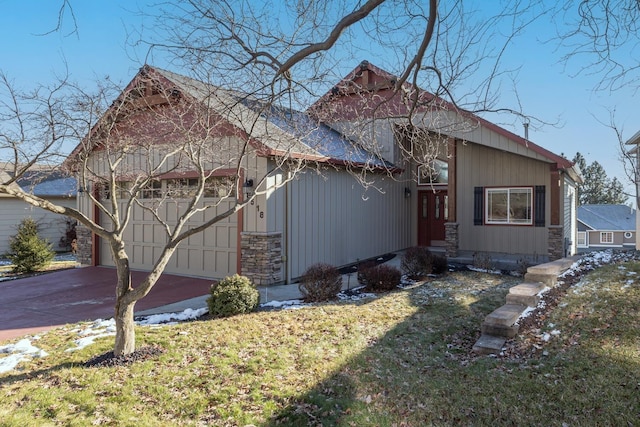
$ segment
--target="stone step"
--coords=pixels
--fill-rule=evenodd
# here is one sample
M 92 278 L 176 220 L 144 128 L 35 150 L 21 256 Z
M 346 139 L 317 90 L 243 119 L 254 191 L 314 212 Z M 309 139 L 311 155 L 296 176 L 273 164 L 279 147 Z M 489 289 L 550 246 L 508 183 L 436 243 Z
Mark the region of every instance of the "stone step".
M 564 258 L 542 264 L 537 265 L 526 268 L 528 273 L 541 274 L 550 274 L 559 275 L 570 268 L 579 258 L 573 257 Z
M 504 325 L 497 325 L 493 324 L 483 323 L 481 326 L 481 333 L 484 335 L 489 335 L 497 337 L 506 339 L 515 337 L 519 329 L 519 325 L 512 325 L 508 326 Z
M 509 327 L 513 325 L 516 321 L 520 315 L 526 308 L 526 306 L 519 304 L 507 304 L 500 307 L 485 317 L 484 321 L 484 325 L 505 326 Z
M 527 272 L 524 277 L 525 281 L 531 283 L 538 282 L 550 287 L 554 287 L 557 283 L 557 274 Z
M 543 283 L 538 282 L 536 283 L 524 283 L 511 287 L 506 297 L 507 304 L 521 304 L 530 307 L 536 307 L 540 299 L 538 295 L 545 287 Z
M 506 340 L 506 339 L 499 337 L 488 335 L 483 334 L 476 342 L 473 347 L 473 351 L 480 354 L 494 354 L 499 353 L 502 349 Z

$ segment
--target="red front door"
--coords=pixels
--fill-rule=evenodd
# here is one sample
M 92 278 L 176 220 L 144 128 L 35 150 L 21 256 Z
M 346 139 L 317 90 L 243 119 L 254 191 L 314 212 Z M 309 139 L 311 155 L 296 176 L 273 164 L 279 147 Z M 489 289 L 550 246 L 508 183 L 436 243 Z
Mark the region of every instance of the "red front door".
M 444 245 L 445 239 L 445 224 L 448 220 L 448 198 L 446 190 L 426 190 L 418 192 L 418 246 L 440 246 Z

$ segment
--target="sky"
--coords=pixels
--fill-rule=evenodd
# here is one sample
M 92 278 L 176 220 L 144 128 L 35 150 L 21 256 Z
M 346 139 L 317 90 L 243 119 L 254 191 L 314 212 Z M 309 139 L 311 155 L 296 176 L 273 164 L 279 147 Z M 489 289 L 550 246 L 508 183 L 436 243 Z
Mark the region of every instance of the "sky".
M 626 141 L 640 129 L 640 123 L 634 120 L 634 90 L 594 91 L 600 77 L 577 72 L 589 64 L 578 59 L 565 64 L 560 61 L 561 54 L 549 40 L 554 32 L 553 24 L 545 17 L 526 29 L 505 52 L 504 57 L 506 66 L 519 69 L 514 84 L 517 90 L 517 98 L 512 87 L 505 85 L 501 86 L 499 105 L 512 108 L 519 105 L 523 112 L 550 124 L 541 127 L 533 123 L 529 131 L 530 140 L 558 154 L 563 154 L 570 160 L 579 150 L 589 164 L 595 160 L 603 165 L 609 177 L 617 176 L 630 192 L 632 188 L 624 174 L 615 133 L 606 126 L 610 121 L 611 113 L 615 112 L 615 121 Z M 4 43 L 0 69 L 20 86 L 27 88 L 39 83 L 45 83 L 55 75 L 64 74 L 66 68 L 74 80 L 90 85 L 96 80 L 107 76 L 113 81 L 126 84 L 146 61 L 156 66 L 178 72 L 160 58 L 147 59 L 146 47 L 133 47 L 128 43 L 127 30 L 151 25 L 149 19 L 135 11 L 149 7 L 146 0 L 71 0 L 78 34 L 70 34 L 73 29 L 73 20 L 68 11 L 63 17 L 61 30 L 44 35 L 56 27 L 60 0 L 0 0 L 0 8 L 3 12 L 3 24 L 0 28 L 0 36 Z M 522 121 L 512 117 L 484 116 L 518 135 L 524 135 Z M 363 58 L 359 57 L 336 72 L 346 76 Z

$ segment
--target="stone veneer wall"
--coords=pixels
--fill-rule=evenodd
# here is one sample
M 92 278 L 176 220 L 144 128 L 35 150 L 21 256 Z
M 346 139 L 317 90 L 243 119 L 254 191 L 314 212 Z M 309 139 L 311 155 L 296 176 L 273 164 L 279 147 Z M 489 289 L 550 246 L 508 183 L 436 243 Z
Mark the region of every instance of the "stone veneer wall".
M 283 266 L 282 263 L 282 233 L 278 232 L 271 233 L 261 232 L 241 232 L 241 256 L 242 274 L 250 278 L 255 285 L 268 285 L 278 283 L 283 280 L 282 275 Z
M 458 233 L 459 223 L 446 222 L 445 225 L 445 231 L 446 253 L 446 257 L 458 257 L 459 240 Z
M 549 229 L 548 246 L 549 244 L 549 260 L 552 261 L 563 258 L 564 256 L 564 235 L 562 226 L 550 226 Z
M 92 233 L 89 228 L 79 223 L 76 227 L 77 250 L 76 254 L 78 262 L 82 265 L 92 265 Z

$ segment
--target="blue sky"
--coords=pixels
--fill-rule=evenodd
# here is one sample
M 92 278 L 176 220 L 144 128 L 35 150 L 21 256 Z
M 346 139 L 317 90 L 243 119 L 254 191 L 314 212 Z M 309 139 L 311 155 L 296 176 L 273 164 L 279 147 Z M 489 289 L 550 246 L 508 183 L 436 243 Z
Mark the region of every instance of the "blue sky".
M 576 73 L 586 64 L 576 60 L 566 64 L 560 63 L 560 53 L 553 42 L 543 43 L 552 37 L 554 29 L 547 18 L 540 20 L 514 41 L 504 56 L 509 67 L 520 67 L 515 80 L 517 99 L 511 86 L 505 83 L 501 86 L 499 106 L 514 108 L 520 105 L 524 112 L 548 123 L 558 123 L 537 129 L 531 128 L 529 135 L 530 140 L 554 152 L 572 158 L 577 151 L 582 152 L 588 163 L 596 160 L 603 165 L 609 176 L 616 176 L 630 189 L 622 170 L 616 137 L 613 131 L 599 122 L 609 123 L 611 111 L 615 111 L 616 124 L 622 129 L 625 140 L 640 129 L 640 122 L 634 121 L 634 91 L 593 92 L 600 77 Z M 93 80 L 107 76 L 124 84 L 130 80 L 144 62 L 146 52 L 144 48 L 135 49 L 127 45 L 127 29 L 151 23 L 134 12 L 140 3 L 143 7 L 146 2 L 142 0 L 112 0 L 72 1 L 78 26 L 78 34 L 67 35 L 73 29 L 71 17 L 67 14 L 64 18 L 62 31 L 40 36 L 56 26 L 59 1 L 52 0 L 0 0 L 0 7 L 3 12 L 3 24 L 0 28 L 0 38 L 4 40 L 3 59 L 0 63 L 0 69 L 21 86 L 29 87 L 36 83 L 45 82 L 55 73 L 63 74 L 66 64 L 73 79 L 89 85 Z M 485 116 L 519 135 L 524 135 L 521 120 L 507 116 Z M 364 56 L 336 71 L 340 75 L 346 75 Z M 172 70 L 171 66 L 159 60 L 152 64 Z

